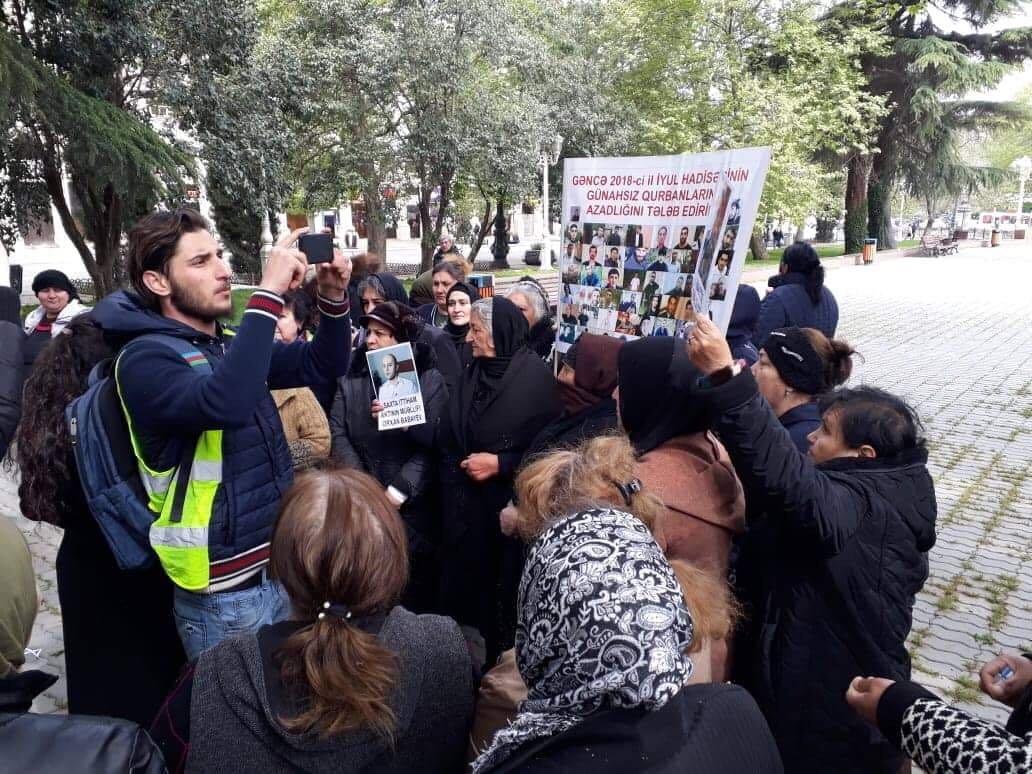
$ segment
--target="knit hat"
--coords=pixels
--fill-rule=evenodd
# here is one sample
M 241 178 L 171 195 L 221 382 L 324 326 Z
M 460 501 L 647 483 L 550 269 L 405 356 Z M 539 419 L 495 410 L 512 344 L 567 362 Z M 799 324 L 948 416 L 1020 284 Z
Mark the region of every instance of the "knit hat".
M 832 386 L 827 382 L 824 364 L 803 329 L 798 327 L 790 327 L 773 331 L 762 348 L 783 381 L 790 387 L 808 395 L 816 395 L 824 392 Z
M 465 294 L 469 297 L 471 303 L 480 300 L 479 292 L 468 283 L 460 281 L 454 284 L 448 291 L 446 295 L 446 299 L 456 292 L 461 292 Z
M 359 322 L 363 327 L 367 327 L 370 321 L 375 321 L 388 328 L 399 342 L 409 341 L 413 333 L 414 316 L 409 309 L 395 302 L 388 301 L 380 304 L 373 308 L 369 314 L 361 316 Z
M 74 286 L 66 275 L 60 271 L 55 269 L 51 269 L 38 273 L 35 277 L 32 284 L 32 290 L 34 294 L 38 294 L 42 290 L 50 288 L 67 291 L 71 299 L 79 299 L 78 294 Z

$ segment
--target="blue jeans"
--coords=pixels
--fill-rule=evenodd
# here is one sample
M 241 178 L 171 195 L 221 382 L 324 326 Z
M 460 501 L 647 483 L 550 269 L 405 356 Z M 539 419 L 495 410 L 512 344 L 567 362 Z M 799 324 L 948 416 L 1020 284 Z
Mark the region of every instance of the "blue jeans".
M 289 601 L 281 586 L 276 582 L 265 577 L 262 584 L 238 591 L 229 591 L 210 594 L 196 594 L 177 587 L 174 590 L 174 615 L 178 632 L 188 659 L 193 661 L 204 651 L 216 645 L 224 639 L 240 633 L 255 632 L 262 626 L 285 620 L 289 615 Z

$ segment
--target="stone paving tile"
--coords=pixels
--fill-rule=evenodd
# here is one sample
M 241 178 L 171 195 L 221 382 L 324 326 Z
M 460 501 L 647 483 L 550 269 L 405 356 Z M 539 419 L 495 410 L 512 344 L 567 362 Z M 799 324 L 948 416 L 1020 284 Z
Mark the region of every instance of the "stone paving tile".
M 842 315 L 838 335 L 850 341 L 867 359 L 858 365 L 852 383 L 870 383 L 902 394 L 915 404 L 924 422 L 930 449 L 930 469 L 936 483 L 940 523 L 938 542 L 930 554 L 930 580 L 915 602 L 911 650 L 917 679 L 983 717 L 1002 722 L 1008 713 L 972 690 L 980 664 L 1002 650 L 1032 646 L 1032 574 L 1029 563 L 1032 538 L 1032 305 L 1027 298 L 1032 282 L 1032 250 L 1011 246 L 997 249 L 969 249 L 954 257 L 902 259 L 831 269 L 826 280 L 838 299 Z M 41 605 L 30 647 L 29 665 L 61 675 L 59 682 L 36 702 L 36 711 L 60 711 L 66 706 L 60 613 L 53 567 L 61 531 L 19 518 L 15 482 L 9 473 L 0 473 L 0 516 L 15 518 L 29 541 L 39 582 Z M 1004 281 L 991 283 L 957 281 L 989 275 Z

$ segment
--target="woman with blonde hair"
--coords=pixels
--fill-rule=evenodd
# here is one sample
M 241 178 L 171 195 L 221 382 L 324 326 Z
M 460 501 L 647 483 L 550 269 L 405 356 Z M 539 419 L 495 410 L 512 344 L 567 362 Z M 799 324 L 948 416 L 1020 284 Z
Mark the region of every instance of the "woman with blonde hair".
M 691 685 L 695 659 L 689 656 L 697 635 L 696 614 L 687 603 L 680 580 L 642 521 L 627 511 L 627 507 L 583 507 L 548 524 L 532 542 L 519 587 L 515 662 L 528 691 L 511 723 L 498 731 L 473 763 L 473 772 L 591 771 L 595 774 L 694 770 L 717 774 L 745 771 L 774 774 L 782 771 L 775 744 L 754 700 L 742 688 L 728 684 Z M 620 498 L 633 502 L 639 496 L 634 481 L 613 480 Z
M 530 543 L 569 514 L 588 509 L 609 508 L 627 512 L 651 530 L 665 513 L 664 503 L 635 477 L 637 463 L 632 446 L 625 436 L 608 435 L 592 439 L 574 448 L 556 451 L 531 462 L 522 469 L 515 483 L 515 499 L 501 514 L 502 531 Z M 711 683 L 710 653 L 713 641 L 726 639 L 736 617 L 736 606 L 727 583 L 692 565 L 676 561 L 671 562 L 693 622 L 694 634 L 686 653 L 691 655 L 694 666 L 689 683 Z M 475 750 L 481 750 L 494 733 L 515 716 L 518 705 L 527 695 L 527 690 L 517 671 L 515 651 L 506 651 L 498 665 L 485 676 L 481 685 L 472 740 Z
M 377 481 L 358 471 L 338 470 L 303 473 L 285 496 L 272 538 L 271 573 L 283 586 L 291 602 L 292 619 L 226 640 L 202 654 L 192 672 L 183 678 L 161 712 L 151 733 L 162 746 L 171 770 L 179 770 L 185 756 L 186 770 L 231 772 L 291 770 L 309 772 L 376 770 L 386 772 L 426 771 L 451 772 L 461 766 L 472 709 L 472 670 L 469 653 L 456 623 L 443 617 L 412 614 L 397 604 L 406 583 L 408 565 L 405 532 L 400 517 Z

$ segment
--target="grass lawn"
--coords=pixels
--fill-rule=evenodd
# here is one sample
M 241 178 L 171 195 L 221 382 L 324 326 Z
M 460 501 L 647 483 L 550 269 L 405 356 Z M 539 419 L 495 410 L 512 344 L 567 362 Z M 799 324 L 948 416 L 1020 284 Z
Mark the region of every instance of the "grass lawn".
M 747 268 L 756 268 L 769 265 L 776 267 L 779 263 L 784 252 L 785 248 L 768 249 L 769 260 L 761 262 L 753 261 L 751 251 L 747 254 Z M 817 254 L 822 258 L 838 257 L 845 254 L 844 245 L 838 244 L 831 245 L 816 245 Z M 916 246 L 920 244 L 920 240 L 902 240 L 898 242 L 898 249 L 907 248 Z

